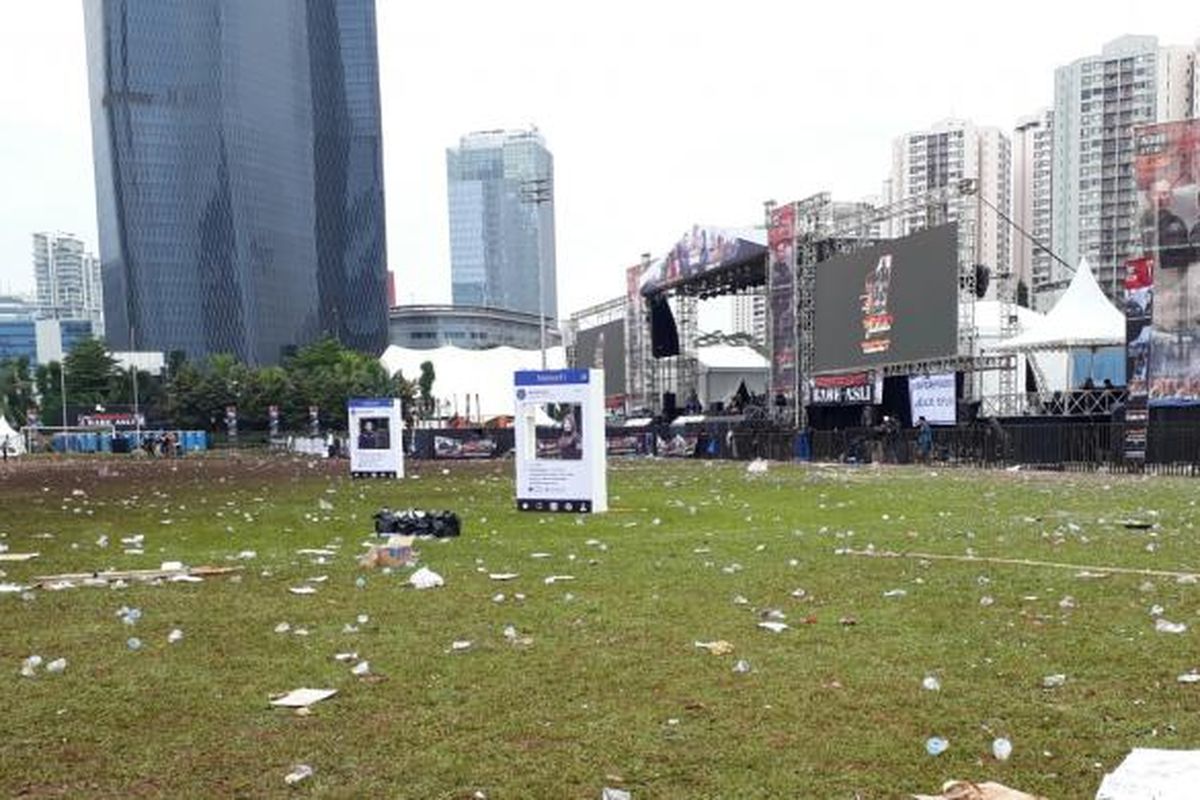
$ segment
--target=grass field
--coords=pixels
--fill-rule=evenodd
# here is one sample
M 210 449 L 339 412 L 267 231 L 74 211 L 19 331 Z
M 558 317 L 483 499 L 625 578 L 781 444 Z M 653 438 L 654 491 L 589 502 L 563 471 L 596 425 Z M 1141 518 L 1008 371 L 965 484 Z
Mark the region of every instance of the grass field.
M 39 797 L 266 797 L 597 798 L 604 786 L 626 788 L 636 798 L 893 798 L 935 790 L 948 778 L 991 779 L 1053 798 L 1088 798 L 1131 747 L 1200 748 L 1200 685 L 1180 684 L 1176 676 L 1200 666 L 1195 633 L 1200 587 L 1165 576 L 1079 577 L 1080 569 L 838 554 L 844 548 L 1032 559 L 1070 564 L 1200 572 L 1194 481 L 956 470 L 776 466 L 754 477 L 739 463 L 620 462 L 610 465 L 610 513 L 594 517 L 521 515 L 512 510 L 511 464 L 416 464 L 403 482 L 350 482 L 337 465 L 216 457 L 171 463 L 127 460 L 31 461 L 0 467 L 0 528 L 10 552 L 40 551 L 35 562 L 1 564 L 9 582 L 28 583 L 34 575 L 106 568 L 157 567 L 163 560 L 244 568 L 238 575 L 195 583 L 0 594 L 0 795 Z M 454 509 L 466 522 L 461 539 L 420 544 L 422 562 L 445 577 L 446 587 L 421 592 L 406 586 L 407 573 L 362 572 L 355 563 L 381 505 Z M 306 717 L 268 706 L 268 696 L 302 686 L 339 689 Z M 20 677 L 21 661 L 32 654 L 69 660 L 65 673 Z M 356 650 L 375 674 L 360 680 L 332 655 Z M 764 609 L 780 609 L 791 627 L 778 635 L 757 627 Z M 1157 633 L 1150 608 L 1157 603 L 1166 619 L 1190 625 L 1184 634 Z M 717 657 L 693 646 L 696 640 L 727 640 L 735 652 Z M 1001 763 L 990 754 L 994 737 L 1011 738 L 1014 755 Z M 295 551 L 340 544 L 327 565 Z M 299 762 L 316 773 L 295 787 L 283 776 Z M 144 534 L 144 555 L 126 555 L 121 537 Z M 927 756 L 924 741 L 935 734 L 950 741 L 944 755 Z M 140 607 L 143 617 L 131 628 L 115 616 L 120 606 Z M 1150 530 L 1130 530 L 1118 521 L 1132 516 L 1155 523 Z M 502 633 L 509 623 L 533 642 L 514 645 Z M 312 596 L 287 591 L 323 574 Z M 1061 688 L 1042 689 L 1044 675 L 1067 674 Z M 308 636 L 275 633 L 280 622 L 308 629 Z M 487 572 L 519 572 L 512 582 L 492 582 Z M 370 617 L 357 633 L 342 632 L 361 613 Z M 921 688 L 928 674 L 940 679 L 940 692 Z M 454 640 L 470 640 L 470 650 L 450 652 Z

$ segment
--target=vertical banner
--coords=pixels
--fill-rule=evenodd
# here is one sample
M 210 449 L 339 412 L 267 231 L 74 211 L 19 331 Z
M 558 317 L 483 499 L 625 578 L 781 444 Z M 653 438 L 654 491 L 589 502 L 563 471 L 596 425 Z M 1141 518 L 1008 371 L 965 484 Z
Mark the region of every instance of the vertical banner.
M 308 408 L 309 419 L 310 437 L 316 437 L 320 435 L 319 407 L 311 404 Z
M 607 511 L 606 457 L 603 372 L 599 370 L 566 369 L 541 371 L 518 371 L 514 376 L 516 411 L 515 440 L 516 470 L 516 501 L 518 510 L 593 513 Z
M 225 406 L 225 421 L 228 440 L 232 443 L 237 441 L 238 435 L 238 423 L 237 408 L 234 404 Z
M 790 203 L 774 209 L 771 214 L 768 236 L 768 299 L 770 318 L 772 363 L 771 368 L 771 399 L 783 397 L 787 405 L 796 406 L 799 402 L 797 395 L 797 359 L 796 270 L 794 249 L 795 227 L 795 205 Z
M 1145 461 L 1148 430 L 1148 376 L 1150 355 L 1151 315 L 1153 292 L 1153 256 L 1145 256 L 1126 261 L 1125 291 L 1126 331 L 1126 359 L 1127 397 L 1125 410 L 1124 447 L 1125 459 Z
M 393 398 L 353 398 L 348 401 L 348 419 L 350 471 L 352 477 L 385 477 L 400 478 L 404 475 L 403 452 L 403 426 L 401 412 L 401 400 Z
M 278 405 L 270 405 L 268 408 L 269 434 L 272 438 L 278 437 L 280 433 L 280 410 Z
M 1147 383 L 1149 406 L 1200 406 L 1200 119 L 1146 126 L 1138 130 L 1135 155 L 1135 173 L 1142 200 L 1141 230 L 1145 249 L 1153 256 L 1150 349 Z

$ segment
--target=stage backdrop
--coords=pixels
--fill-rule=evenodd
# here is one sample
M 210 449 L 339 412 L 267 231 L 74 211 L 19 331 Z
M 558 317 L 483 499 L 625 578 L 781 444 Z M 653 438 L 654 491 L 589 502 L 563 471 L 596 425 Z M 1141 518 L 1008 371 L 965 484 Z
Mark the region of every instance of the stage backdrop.
M 623 399 L 626 393 L 625 350 L 625 321 L 623 317 L 592 328 L 580 330 L 577 334 L 573 367 L 583 369 L 595 368 L 603 371 L 605 388 L 608 400 Z
M 818 373 L 953 356 L 957 353 L 957 224 L 948 224 L 826 260 L 817 265 L 815 293 L 814 372 Z

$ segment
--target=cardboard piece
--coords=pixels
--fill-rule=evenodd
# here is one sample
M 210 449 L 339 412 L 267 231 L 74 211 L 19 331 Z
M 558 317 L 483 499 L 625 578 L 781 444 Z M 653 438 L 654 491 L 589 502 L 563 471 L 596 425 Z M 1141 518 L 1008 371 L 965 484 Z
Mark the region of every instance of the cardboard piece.
M 305 708 L 331 697 L 337 693 L 337 689 L 322 689 L 300 688 L 291 691 L 282 696 L 270 701 L 271 706 L 291 708 Z
M 1200 781 L 1200 750 L 1166 750 L 1143 748 L 1135 748 L 1114 771 L 1105 775 L 1095 796 L 1096 800 L 1187 800 L 1196 797 L 1196 788 Z

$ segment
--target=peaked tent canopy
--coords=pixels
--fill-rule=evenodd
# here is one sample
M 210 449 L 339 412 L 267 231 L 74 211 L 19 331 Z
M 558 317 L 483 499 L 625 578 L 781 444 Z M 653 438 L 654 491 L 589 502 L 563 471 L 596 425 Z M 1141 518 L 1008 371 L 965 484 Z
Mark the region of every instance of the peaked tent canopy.
M 1052 309 L 1042 319 L 1034 321 L 1028 329 L 1013 337 L 998 343 L 993 349 L 1000 351 L 1020 351 L 1063 350 L 1075 348 L 1097 348 L 1125 344 L 1125 316 L 1109 301 L 1100 288 L 1086 260 L 1082 258 L 1069 286 Z

